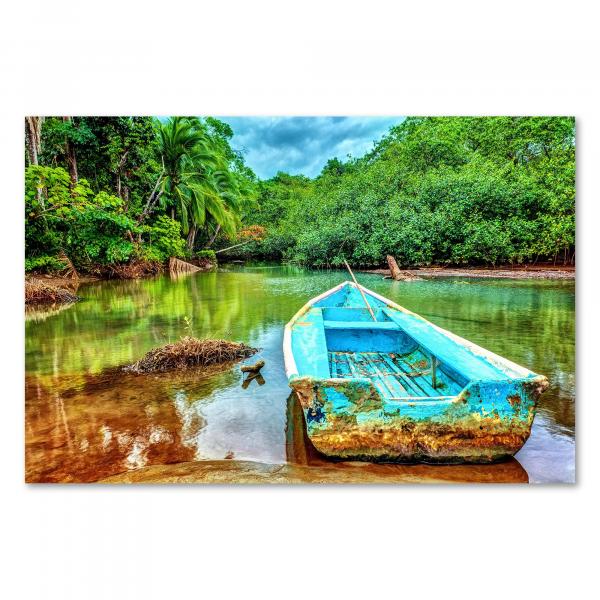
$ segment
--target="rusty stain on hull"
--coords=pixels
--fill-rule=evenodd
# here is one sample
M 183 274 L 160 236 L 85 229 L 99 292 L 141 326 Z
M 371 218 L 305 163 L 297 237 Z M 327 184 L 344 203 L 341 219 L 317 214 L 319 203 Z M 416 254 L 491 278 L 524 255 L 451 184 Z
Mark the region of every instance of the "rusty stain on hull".
M 300 379 L 293 382 L 293 386 L 304 412 L 308 434 L 316 449 L 328 456 L 343 459 L 410 462 L 418 461 L 452 463 L 461 462 L 484 463 L 498 461 L 514 455 L 523 445 L 529 436 L 538 395 L 525 401 L 519 396 L 519 400 L 506 401 L 514 407 L 514 415 L 502 416 L 497 408 L 486 411 L 471 411 L 470 394 L 466 393 L 456 401 L 447 405 L 441 413 L 428 419 L 404 414 L 419 407 L 414 403 L 406 405 L 403 411 L 389 412 L 383 409 L 383 403 L 374 388 L 362 388 L 334 380 L 318 382 L 308 379 Z M 336 411 L 327 397 L 327 391 L 332 389 L 346 397 L 349 402 L 343 411 Z

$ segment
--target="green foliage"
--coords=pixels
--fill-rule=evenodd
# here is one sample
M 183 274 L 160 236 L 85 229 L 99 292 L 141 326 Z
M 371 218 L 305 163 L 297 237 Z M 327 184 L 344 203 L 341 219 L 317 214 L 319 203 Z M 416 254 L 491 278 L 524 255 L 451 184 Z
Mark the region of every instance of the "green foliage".
M 171 257 L 176 257 L 183 258 L 187 256 L 185 241 L 181 236 L 181 226 L 179 222 L 165 215 L 160 215 L 153 225 L 144 227 L 144 232 L 147 234 L 148 244 L 144 246 L 144 253 L 143 257 L 148 260 L 155 260 L 162 261 Z
M 216 261 L 216 256 L 215 251 L 208 249 L 207 250 L 203 250 L 199 251 L 195 254 L 196 258 L 200 258 L 200 259 L 204 258 L 208 259 L 212 261 Z
M 317 178 L 310 180 L 281 173 L 260 185 L 260 209 L 253 221 L 266 227 L 267 237 L 261 244 L 245 248 L 245 253 L 262 258 L 284 259 L 314 266 L 340 265 L 345 257 L 355 265 L 372 266 L 382 264 L 386 254 L 393 254 L 402 265 L 454 264 L 458 265 L 515 263 L 559 258 L 569 261 L 574 254 L 575 234 L 575 172 L 574 119 L 549 117 L 535 118 L 492 117 L 468 118 L 438 117 L 434 118 L 409 118 L 389 132 L 367 156 L 342 162 L 331 159 Z
M 92 263 L 105 264 L 126 262 L 133 253 L 134 243 L 125 236 L 138 232 L 137 224 L 125 213 L 122 199 L 104 192 L 94 195 L 86 180 L 82 178 L 71 190 L 69 176 L 64 169 L 38 166 L 30 166 L 26 171 L 25 209 L 26 213 L 26 256 L 30 259 L 65 252 L 78 268 Z
M 205 123 L 198 118 L 186 117 L 174 117 L 161 124 L 159 149 L 164 167 L 164 174 L 161 184 L 163 206 L 171 209 L 181 223 L 183 233 L 188 235 L 189 249 L 193 249 L 196 231 L 209 226 L 218 227 L 228 236 L 234 237 L 244 210 L 253 199 L 250 182 L 246 174 L 232 168 L 231 163 L 236 157 L 227 142 L 232 133 L 228 125 L 212 118 Z
M 268 181 L 258 181 L 239 152 L 231 148 L 232 127 L 216 118 L 179 117 L 163 120 L 144 117 L 49 117 L 43 121 L 39 165 L 28 166 L 25 176 L 26 259 L 28 269 L 54 269 L 53 259 L 63 250 L 78 268 L 125 262 L 135 258 L 162 261 L 171 256 L 188 257 L 201 248 L 229 246 L 243 239 L 243 231 L 254 225 L 265 229 L 265 237 L 237 247 L 234 252 L 250 257 L 291 261 L 314 266 L 340 266 L 345 258 L 355 265 L 373 266 L 382 264 L 386 254 L 394 254 L 401 265 L 522 263 L 540 260 L 573 261 L 575 246 L 575 123 L 570 117 L 410 117 L 392 129 L 362 159 L 330 159 L 316 179 L 279 173 Z M 67 153 L 76 158 L 78 181 L 68 173 Z
M 242 155 L 232 149 L 229 142 L 234 132 L 227 124 L 214 118 L 176 118 L 163 121 L 148 117 L 48 117 L 43 122 L 38 165 L 30 166 L 26 172 L 26 256 L 30 267 L 52 269 L 52 264 L 42 260 L 64 251 L 78 268 L 90 268 L 97 264 L 124 263 L 134 258 L 161 261 L 171 256 L 188 257 L 195 245 L 210 244 L 220 234 L 221 238 L 233 237 L 247 214 L 256 203 L 256 176 L 244 163 Z
M 37 257 L 25 259 L 25 272 L 31 272 L 35 271 L 44 272 L 52 272 L 64 270 L 65 266 L 64 262 L 53 256 L 42 255 Z
M 131 210 L 139 210 L 155 182 L 160 171 L 160 163 L 157 151 L 158 143 L 155 120 L 149 117 L 74 117 L 66 122 L 61 118 L 52 117 L 46 119 L 42 128 L 42 152 L 40 158 L 42 164 L 54 166 L 65 163 L 65 140 L 69 141 L 76 155 L 79 177 L 87 179 L 94 192 L 111 190 L 114 194 L 120 196 Z

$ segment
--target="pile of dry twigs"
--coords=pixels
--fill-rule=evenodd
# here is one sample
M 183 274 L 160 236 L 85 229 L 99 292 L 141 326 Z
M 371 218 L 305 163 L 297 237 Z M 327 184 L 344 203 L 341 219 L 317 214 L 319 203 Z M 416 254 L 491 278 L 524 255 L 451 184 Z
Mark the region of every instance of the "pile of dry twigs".
M 143 358 L 125 369 L 131 372 L 136 373 L 143 373 L 162 372 L 201 366 L 207 366 L 242 359 L 254 354 L 258 350 L 244 344 L 218 339 L 199 339 L 191 337 L 185 337 L 177 342 L 154 349 L 145 354 Z
M 30 279 L 25 281 L 25 304 L 44 303 L 65 303 L 74 302 L 79 299 L 74 293 L 67 289 L 50 285 L 42 281 L 35 279 Z

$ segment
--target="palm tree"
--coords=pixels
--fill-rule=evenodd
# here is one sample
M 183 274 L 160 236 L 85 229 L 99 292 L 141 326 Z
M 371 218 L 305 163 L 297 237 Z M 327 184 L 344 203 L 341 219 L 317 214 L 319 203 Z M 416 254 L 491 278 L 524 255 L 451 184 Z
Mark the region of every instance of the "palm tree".
M 229 235 L 233 235 L 239 222 L 237 211 L 240 200 L 240 190 L 233 173 L 229 170 L 227 162 L 212 142 L 200 120 L 193 117 L 174 117 L 160 125 L 159 135 L 160 151 L 163 164 L 163 170 L 160 179 L 158 196 L 163 207 L 170 206 L 173 217 L 177 217 L 181 223 L 183 232 L 187 236 L 188 248 L 193 249 L 197 232 L 210 221 Z

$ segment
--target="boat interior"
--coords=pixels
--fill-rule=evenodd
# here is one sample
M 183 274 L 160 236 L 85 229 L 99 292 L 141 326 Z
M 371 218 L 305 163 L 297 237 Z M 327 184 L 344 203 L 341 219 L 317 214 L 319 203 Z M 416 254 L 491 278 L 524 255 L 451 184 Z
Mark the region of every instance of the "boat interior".
M 528 377 L 530 373 L 517 365 L 505 362 L 481 349 L 473 351 L 468 342 L 440 329 L 414 313 L 403 310 L 363 288 L 363 292 L 368 299 L 368 308 L 359 288 L 347 282 L 330 293 L 315 300 L 292 324 L 291 343 L 298 374 L 321 378 L 369 378 L 384 398 L 394 401 L 445 401 L 456 397 L 473 380 L 504 381 L 512 377 Z
M 348 307 L 322 308 L 322 313 L 330 376 L 334 378 L 351 378 L 362 377 L 371 379 L 383 397 L 389 399 L 410 400 L 439 399 L 452 398 L 458 395 L 467 383 L 467 380 L 405 333 L 393 320 L 385 309 L 377 309 L 375 322 L 367 309 Z

